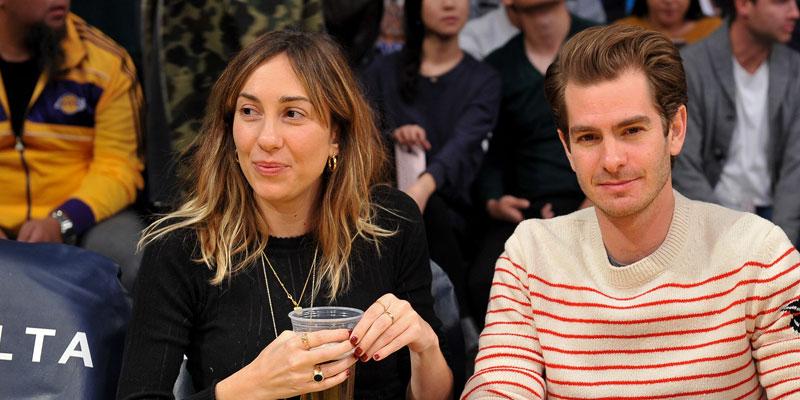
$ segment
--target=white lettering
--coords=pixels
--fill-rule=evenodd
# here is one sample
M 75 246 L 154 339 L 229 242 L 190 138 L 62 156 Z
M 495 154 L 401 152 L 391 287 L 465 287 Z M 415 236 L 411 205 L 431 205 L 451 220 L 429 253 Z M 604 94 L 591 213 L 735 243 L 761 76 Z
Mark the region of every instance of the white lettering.
M 43 346 L 44 336 L 55 336 L 57 330 L 40 328 L 26 327 L 25 333 L 29 335 L 35 335 L 35 340 L 33 352 L 32 357 L 32 361 L 37 363 L 41 361 L 41 355 Z
M 0 361 L 11 361 L 13 358 L 13 354 L 9 353 L 0 352 Z M 2 339 L 2 330 L 3 326 L 1 324 L 0 326 L 0 342 Z
M 85 367 L 93 368 L 92 358 L 90 353 L 87 339 L 85 333 L 78 331 L 75 335 L 58 362 L 60 364 L 65 364 L 69 358 L 74 357 L 82 358 Z M 80 350 L 76 350 L 78 346 L 80 346 Z

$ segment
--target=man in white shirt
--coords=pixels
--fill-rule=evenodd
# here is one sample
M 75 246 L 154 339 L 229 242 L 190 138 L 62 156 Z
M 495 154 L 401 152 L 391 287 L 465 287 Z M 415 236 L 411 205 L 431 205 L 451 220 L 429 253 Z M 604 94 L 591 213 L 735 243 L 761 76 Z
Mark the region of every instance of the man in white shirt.
M 687 48 L 682 52 L 689 90 L 689 117 L 685 147 L 677 161 L 674 174 L 676 187 L 690 198 L 717 203 L 732 208 L 756 213 L 780 225 L 796 245 L 800 231 L 800 80 L 796 79 L 800 66 L 800 56 L 783 45 L 789 40 L 800 13 L 795 0 L 735 0 L 733 20 L 705 40 Z

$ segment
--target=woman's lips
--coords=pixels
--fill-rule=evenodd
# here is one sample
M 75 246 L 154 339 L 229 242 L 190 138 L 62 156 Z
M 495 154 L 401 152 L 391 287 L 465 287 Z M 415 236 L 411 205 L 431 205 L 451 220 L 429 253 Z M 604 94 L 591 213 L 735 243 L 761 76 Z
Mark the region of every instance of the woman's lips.
M 253 164 L 258 172 L 263 175 L 275 175 L 279 174 L 289 167 L 285 164 L 274 162 L 254 162 Z

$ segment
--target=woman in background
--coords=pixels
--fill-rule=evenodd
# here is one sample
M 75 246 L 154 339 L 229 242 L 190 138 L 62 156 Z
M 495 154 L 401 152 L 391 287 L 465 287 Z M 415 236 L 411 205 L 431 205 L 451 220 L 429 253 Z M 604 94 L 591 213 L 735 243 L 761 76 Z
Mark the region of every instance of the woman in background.
M 402 51 L 375 59 L 364 73 L 369 95 L 381 112 L 383 130 L 389 141 L 400 148 L 424 152 L 426 168 L 409 187 L 403 189 L 416 202 L 423 214 L 431 256 L 450 276 L 462 305 L 466 303 L 464 293 L 466 264 L 463 245 L 468 217 L 471 213 L 471 186 L 484 154 L 481 144 L 494 126 L 499 106 L 501 81 L 494 70 L 463 52 L 458 45 L 458 35 L 468 18 L 469 0 L 406 0 L 404 4 L 406 42 Z
M 702 12 L 699 0 L 636 0 L 633 7 L 631 16 L 619 20 L 615 23 L 632 25 L 662 32 L 670 38 L 676 46 L 680 47 L 684 45 L 691 44 L 703 39 L 720 27 L 722 20 L 717 17 L 706 17 Z
M 276 399 L 323 390 L 343 382 L 357 359 L 371 364 L 355 372 L 356 398 L 405 399 L 444 399 L 451 391 L 452 375 L 438 344 L 439 321 L 434 316 L 429 261 L 419 212 L 412 200 L 398 191 L 377 185 L 383 161 L 380 140 L 369 109 L 338 47 L 327 36 L 278 30 L 265 35 L 234 57 L 214 86 L 198 148 L 193 160 L 194 188 L 181 208 L 157 221 L 146 230 L 142 240 L 146 246 L 134 296 L 133 317 L 129 328 L 117 398 L 169 398 L 184 355 L 197 398 Z M 288 316 L 294 307 L 341 305 L 366 310 L 353 332 L 341 329 L 294 334 Z M 327 363 L 352 350 L 354 356 Z

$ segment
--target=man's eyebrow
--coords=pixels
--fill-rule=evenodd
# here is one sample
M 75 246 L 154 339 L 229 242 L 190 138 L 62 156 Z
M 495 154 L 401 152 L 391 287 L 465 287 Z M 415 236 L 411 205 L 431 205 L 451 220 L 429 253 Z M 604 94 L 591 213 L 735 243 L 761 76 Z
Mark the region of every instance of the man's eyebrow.
M 639 123 L 649 124 L 651 121 L 649 117 L 642 115 L 638 115 L 626 119 L 615 124 L 613 127 L 615 130 L 623 127 Z M 570 134 L 574 134 L 593 131 L 597 131 L 597 128 L 591 126 L 577 125 L 569 128 Z

